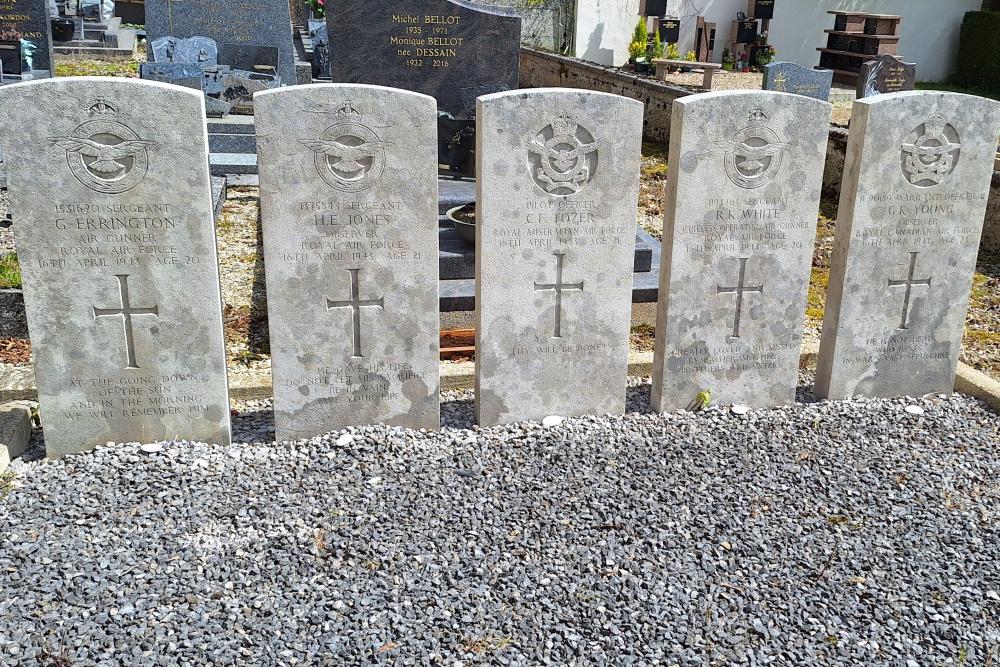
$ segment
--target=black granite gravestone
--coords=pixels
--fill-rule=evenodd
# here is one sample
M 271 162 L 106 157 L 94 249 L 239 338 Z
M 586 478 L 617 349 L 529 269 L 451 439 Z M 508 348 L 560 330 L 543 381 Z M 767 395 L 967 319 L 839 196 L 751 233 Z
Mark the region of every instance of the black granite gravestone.
M 17 34 L 20 38 L 28 41 L 36 46 L 32 59 L 32 70 L 52 71 L 52 47 L 47 0 L 0 0 L 0 33 Z M 14 73 L 14 67 L 7 68 L 5 64 L 5 72 Z M 16 72 L 20 73 L 19 65 Z
M 514 12 L 472 4 L 463 0 L 386 0 L 376 3 L 366 0 L 341 0 L 327 14 L 330 49 L 330 71 L 333 82 L 374 84 L 411 90 L 437 98 L 439 113 L 439 162 L 454 175 L 471 176 L 474 163 L 470 151 L 474 135 L 475 100 L 477 96 L 518 88 L 521 20 Z
M 138 25 L 144 25 L 145 21 L 145 0 L 116 0 L 114 8 L 114 16 L 121 18 L 123 23 Z
M 857 78 L 856 95 L 858 99 L 881 94 L 913 90 L 915 85 L 916 75 L 916 64 L 905 62 L 893 55 L 885 54 L 864 63 L 861 67 Z

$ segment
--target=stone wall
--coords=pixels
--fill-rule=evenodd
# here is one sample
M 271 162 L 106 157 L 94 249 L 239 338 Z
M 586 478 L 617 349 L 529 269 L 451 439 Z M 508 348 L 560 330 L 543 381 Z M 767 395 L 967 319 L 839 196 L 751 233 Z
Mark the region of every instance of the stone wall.
M 549 87 L 579 88 L 612 93 L 639 100 L 645 104 L 644 133 L 647 139 L 665 142 L 669 140 L 670 114 L 673 100 L 692 93 L 692 90 L 656 81 L 648 77 L 634 75 L 621 69 L 599 65 L 574 58 L 527 48 L 521 48 L 521 86 L 526 88 Z
M 666 144 L 669 140 L 670 114 L 673 100 L 696 91 L 663 83 L 616 68 L 598 65 L 574 58 L 522 47 L 521 54 L 521 87 L 560 87 L 583 88 L 622 95 L 643 101 L 646 106 L 644 125 L 645 139 Z M 838 201 L 847 145 L 847 132 L 844 128 L 831 127 L 823 184 L 825 197 Z M 988 252 L 1000 254 L 1000 172 L 994 172 L 981 247 Z

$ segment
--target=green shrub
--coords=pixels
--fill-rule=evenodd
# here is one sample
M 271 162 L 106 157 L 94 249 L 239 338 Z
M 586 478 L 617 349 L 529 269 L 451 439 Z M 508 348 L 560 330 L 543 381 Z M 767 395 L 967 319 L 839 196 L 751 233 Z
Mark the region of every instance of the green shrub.
M 13 288 L 21 288 L 21 276 L 18 262 L 16 254 L 11 253 L 6 255 L 0 255 L 0 289 Z
M 969 87 L 979 88 L 995 93 L 1000 93 L 1000 58 L 998 38 L 1000 34 L 1000 12 L 982 11 L 971 11 L 966 13 L 962 24 L 956 74 L 953 78 L 956 83 Z

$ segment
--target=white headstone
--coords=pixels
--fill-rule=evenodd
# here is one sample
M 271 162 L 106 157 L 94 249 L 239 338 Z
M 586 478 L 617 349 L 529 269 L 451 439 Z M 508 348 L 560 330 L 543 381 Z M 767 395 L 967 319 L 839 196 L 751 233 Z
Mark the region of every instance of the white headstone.
M 477 286 L 476 396 L 479 424 L 486 425 L 557 415 L 601 414 L 624 412 L 643 109 L 637 101 L 613 95 L 570 89 L 531 89 L 479 97 L 477 108 Z
M 0 134 L 8 166 L 9 188 L 47 452 L 53 458 L 108 442 L 190 439 L 222 444 L 230 441 L 230 415 L 204 109 L 202 93 L 157 82 L 83 77 L 17 84 L 0 89 Z
M 989 99 L 934 91 L 913 91 L 869 97 L 854 104 L 818 365 L 816 394 L 834 399 L 857 395 L 884 397 L 952 392 L 1000 131 L 1000 104 Z
M 439 346 L 436 104 L 434 98 L 411 92 L 365 85 L 323 84 L 256 93 L 255 98 L 276 431 L 279 439 L 313 436 L 353 425 L 385 423 L 416 428 L 439 427 Z
M 767 91 L 732 91 L 694 95 L 675 100 L 672 112 L 666 206 L 652 388 L 652 406 L 659 411 L 686 409 L 700 392 L 710 390 L 715 403 L 761 407 L 791 403 L 794 398 L 829 127 L 831 104 L 803 96 Z

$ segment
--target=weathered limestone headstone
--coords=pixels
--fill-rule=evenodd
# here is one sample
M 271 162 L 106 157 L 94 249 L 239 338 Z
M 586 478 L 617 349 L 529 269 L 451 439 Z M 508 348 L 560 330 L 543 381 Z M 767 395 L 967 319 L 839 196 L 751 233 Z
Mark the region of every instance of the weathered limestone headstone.
M 624 412 L 643 108 L 637 101 L 609 94 L 567 89 L 533 89 L 482 96 L 477 104 L 477 219 L 476 288 L 477 322 L 476 397 L 479 423 L 486 426 L 552 415 L 604 414 Z
M 218 44 L 240 44 L 250 48 L 257 46 L 266 47 L 277 47 L 279 51 L 278 73 L 285 82 L 296 82 L 295 62 L 289 4 L 287 0 L 147 0 L 145 9 L 147 34 L 150 41 L 167 36 L 179 38 L 202 36 L 210 38 Z
M 53 69 L 52 43 L 48 9 L 48 0 L 0 0 L 0 32 L 10 32 L 19 33 L 22 38 L 34 44 L 36 48 L 32 57 L 32 69 L 37 72 L 42 71 L 48 73 Z M 9 68 L 9 71 L 14 72 L 16 68 Z
M 780 92 L 784 92 L 811 97 L 824 101 L 828 101 L 834 74 L 832 70 L 819 70 L 805 67 L 796 63 L 782 62 L 768 64 L 764 66 L 763 90 L 770 90 Z
M 157 82 L 103 78 L 77 77 L 11 85 L 0 89 L 0 139 L 7 162 L 10 203 L 18 234 L 16 238 L 48 456 L 57 457 L 106 443 L 182 438 L 218 443 L 230 441 L 230 421 L 218 267 L 202 93 Z M 47 109 L 42 121 L 37 109 Z
M 815 388 L 819 397 L 840 398 L 856 395 L 884 397 L 952 392 L 990 185 L 1000 126 L 1000 103 L 967 95 L 927 91 L 913 91 L 860 100 L 854 104 Z
M 702 390 L 712 390 L 714 402 L 762 407 L 792 403 L 794 398 L 831 109 L 828 103 L 807 97 L 782 93 L 731 91 L 688 96 L 673 102 L 667 192 L 651 401 L 657 411 L 685 409 Z
M 255 96 L 276 431 L 279 439 L 312 436 L 352 425 L 387 423 L 416 428 L 439 427 L 439 338 L 436 131 L 436 108 L 433 98 L 414 93 L 371 86 L 325 84 L 263 92 Z
M 856 93 L 858 99 L 889 93 L 913 90 L 916 79 L 916 64 L 905 62 L 895 56 L 888 54 L 883 54 L 870 61 L 863 63 L 860 69 L 857 80 Z

